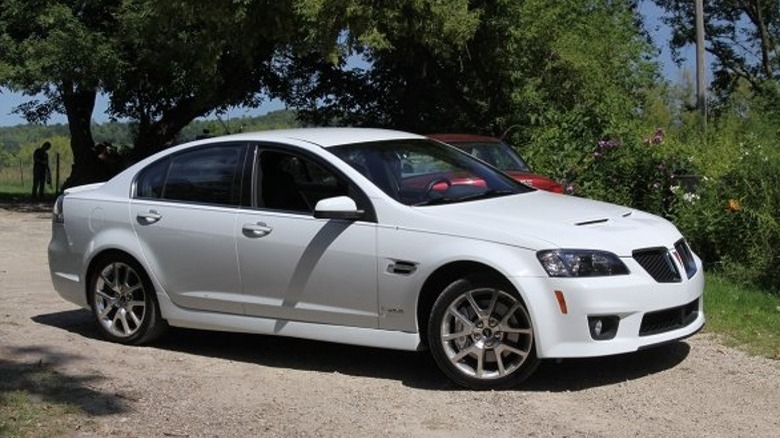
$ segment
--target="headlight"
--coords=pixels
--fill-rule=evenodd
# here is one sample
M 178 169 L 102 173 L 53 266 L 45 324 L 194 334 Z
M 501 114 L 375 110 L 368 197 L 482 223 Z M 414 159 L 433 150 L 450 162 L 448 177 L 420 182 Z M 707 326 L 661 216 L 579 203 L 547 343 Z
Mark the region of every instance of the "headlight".
M 621 260 L 614 254 L 609 252 L 593 250 L 562 249 L 538 251 L 537 257 L 548 275 L 552 277 L 587 277 L 621 275 L 629 274 L 629 270 Z

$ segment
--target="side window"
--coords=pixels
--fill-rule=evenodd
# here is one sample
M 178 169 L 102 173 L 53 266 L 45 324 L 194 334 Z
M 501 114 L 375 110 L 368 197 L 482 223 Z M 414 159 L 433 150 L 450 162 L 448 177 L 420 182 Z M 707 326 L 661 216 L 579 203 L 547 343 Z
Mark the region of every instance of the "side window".
M 137 196 L 140 197 L 223 205 L 240 205 L 241 191 L 241 168 L 244 146 L 240 145 L 224 145 L 197 149 L 181 153 L 161 162 L 153 164 L 142 172 L 136 184 Z
M 334 173 L 311 159 L 283 152 L 267 150 L 262 152 L 259 156 L 258 192 L 258 206 L 265 208 L 292 211 L 306 213 L 311 213 L 319 200 L 330 197 L 349 195 L 349 184 Z
M 136 197 L 158 199 L 162 197 L 164 185 L 170 163 L 170 159 L 163 159 L 152 164 L 143 170 L 136 181 Z

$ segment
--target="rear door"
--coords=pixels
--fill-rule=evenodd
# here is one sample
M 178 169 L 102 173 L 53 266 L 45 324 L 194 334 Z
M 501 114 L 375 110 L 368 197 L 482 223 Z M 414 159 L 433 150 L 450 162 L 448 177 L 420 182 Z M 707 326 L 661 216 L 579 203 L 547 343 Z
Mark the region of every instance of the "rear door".
M 235 235 L 237 212 L 242 203 L 244 189 L 248 189 L 242 181 L 247 146 L 243 144 L 218 144 L 184 151 L 152 164 L 139 174 L 135 187 L 135 195 L 131 202 L 131 213 L 135 232 L 147 263 L 164 290 L 177 305 L 181 307 L 239 314 L 243 313 L 237 260 Z

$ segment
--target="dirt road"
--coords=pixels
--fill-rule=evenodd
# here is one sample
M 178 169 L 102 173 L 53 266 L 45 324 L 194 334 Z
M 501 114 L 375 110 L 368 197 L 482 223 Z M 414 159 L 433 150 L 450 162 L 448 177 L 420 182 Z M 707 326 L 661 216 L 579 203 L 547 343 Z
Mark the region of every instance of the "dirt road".
M 82 420 L 70 433 L 75 436 L 119 435 L 128 437 L 167 436 L 492 436 L 617 436 L 668 437 L 734 436 L 767 437 L 780 434 L 780 367 L 776 361 L 752 357 L 724 346 L 706 334 L 660 348 L 617 357 L 544 363 L 523 389 L 501 392 L 474 392 L 455 389 L 437 370 L 426 353 L 407 353 L 280 338 L 183 330 L 175 330 L 152 347 L 125 347 L 100 340 L 88 313 L 66 302 L 53 291 L 48 274 L 46 247 L 50 232 L 49 215 L 42 211 L 24 213 L 0 209 L 0 366 L 17 366 L 11 387 L 39 393 L 46 400 L 70 403 Z M 27 377 L 24 370 L 40 368 L 53 371 L 63 381 L 44 385 Z

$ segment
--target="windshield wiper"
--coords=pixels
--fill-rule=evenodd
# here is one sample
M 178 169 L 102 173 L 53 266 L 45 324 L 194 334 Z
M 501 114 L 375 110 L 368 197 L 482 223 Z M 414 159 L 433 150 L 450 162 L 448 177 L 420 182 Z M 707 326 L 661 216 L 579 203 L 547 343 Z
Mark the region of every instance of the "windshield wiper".
M 478 193 L 455 198 L 449 197 L 443 197 L 435 198 L 413 204 L 413 206 L 422 206 L 439 205 L 460 202 L 491 198 L 509 195 L 517 193 L 516 191 L 504 189 L 500 190 L 496 189 L 492 189 Z
M 439 197 L 423 201 L 412 204 L 412 206 L 422 206 L 439 205 L 458 202 L 462 199 L 461 198 Z
M 513 194 L 517 193 L 516 191 L 507 189 L 500 189 L 502 190 L 495 189 L 491 189 L 484 192 L 476 194 L 465 196 L 457 199 L 460 201 L 466 201 L 491 198 L 504 196 Z

